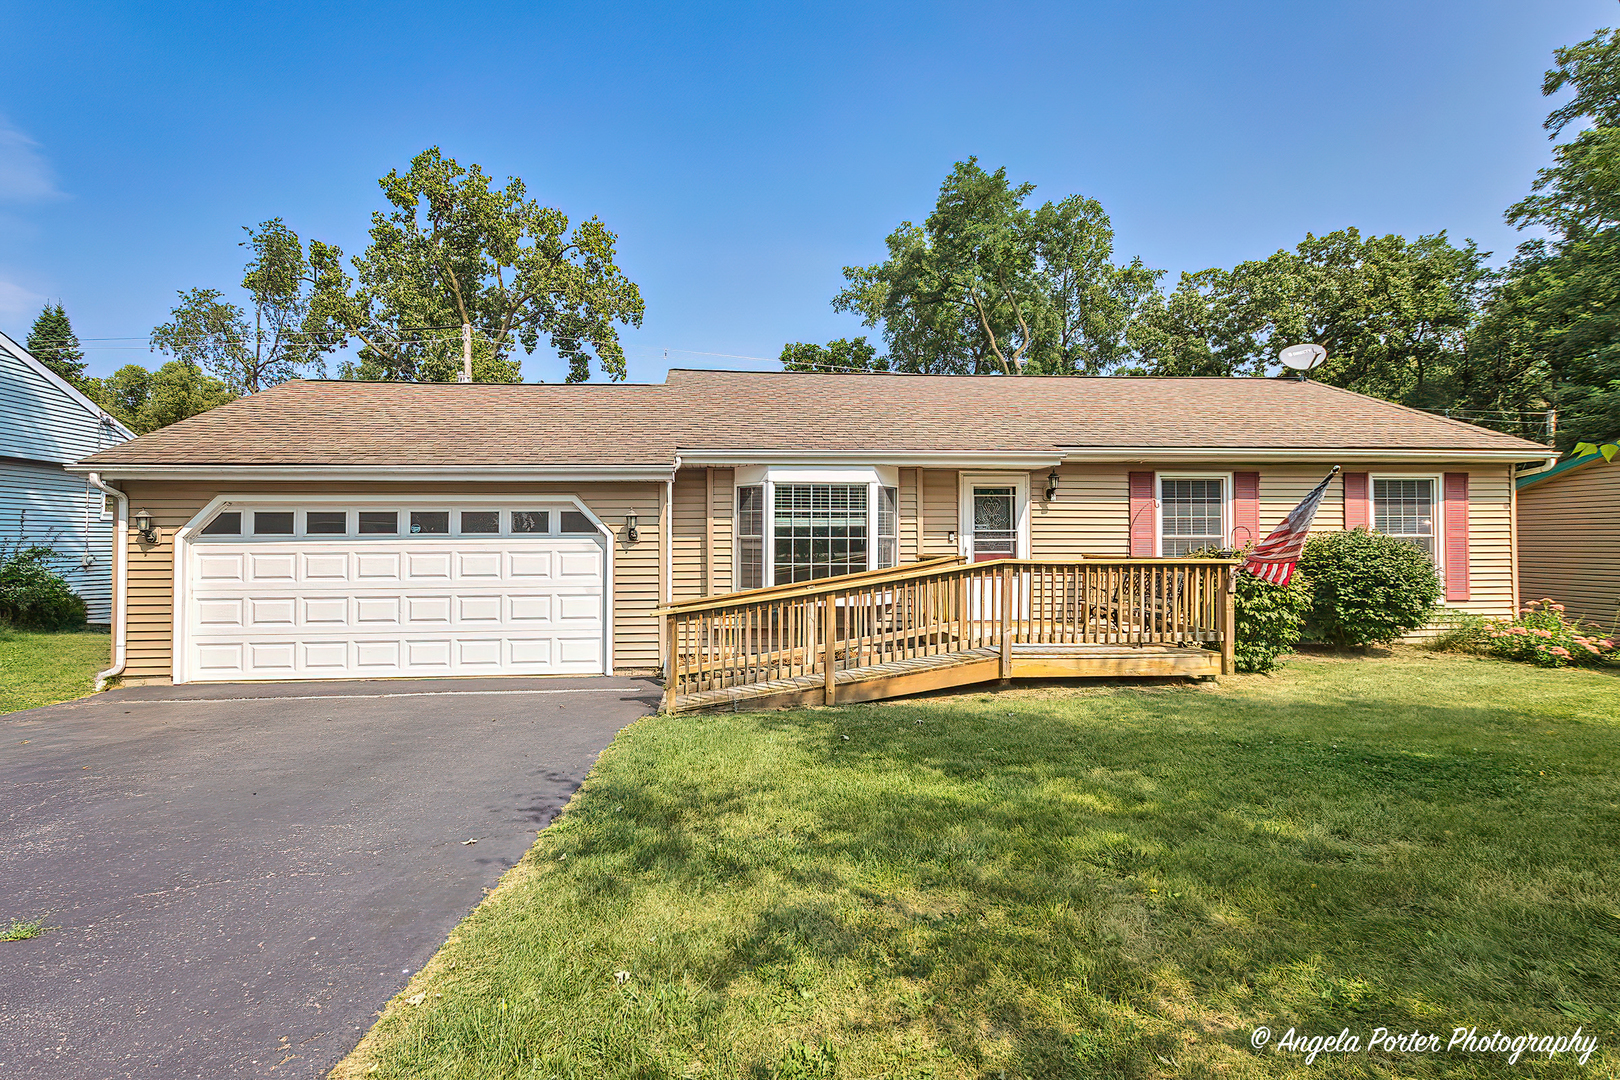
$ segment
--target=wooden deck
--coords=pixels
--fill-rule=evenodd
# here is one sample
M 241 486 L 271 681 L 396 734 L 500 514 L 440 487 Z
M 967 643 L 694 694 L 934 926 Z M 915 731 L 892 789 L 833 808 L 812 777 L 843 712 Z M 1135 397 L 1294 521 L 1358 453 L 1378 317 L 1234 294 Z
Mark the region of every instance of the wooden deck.
M 866 701 L 1001 680 L 1141 676 L 1207 676 L 1232 671 L 1232 561 L 1166 559 L 1041 561 L 1009 560 L 972 565 L 955 558 L 811 583 L 740 592 L 665 608 L 665 711 L 759 708 Z
M 1025 645 L 1013 646 L 1010 679 L 1092 678 L 1142 676 L 1212 676 L 1220 673 L 1220 654 L 1209 649 L 1166 646 L 1071 645 L 1065 646 Z M 834 672 L 835 703 L 841 704 L 885 699 L 1002 680 L 1000 650 L 980 648 L 959 652 L 900 660 Z M 770 709 L 824 704 L 827 697 L 824 676 L 814 675 L 769 680 L 683 695 L 675 700 L 672 711 Z

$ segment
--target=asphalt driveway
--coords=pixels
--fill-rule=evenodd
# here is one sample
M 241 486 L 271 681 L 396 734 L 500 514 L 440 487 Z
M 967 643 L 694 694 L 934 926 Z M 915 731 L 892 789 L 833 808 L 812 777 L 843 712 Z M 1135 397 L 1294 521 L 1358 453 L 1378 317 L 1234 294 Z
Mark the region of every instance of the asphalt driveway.
M 0 717 L 0 921 L 42 919 L 53 929 L 32 941 L 0 942 L 0 1078 L 321 1076 L 355 1044 L 381 1008 L 552 819 L 620 728 L 656 707 L 656 686 L 627 678 L 145 687 Z

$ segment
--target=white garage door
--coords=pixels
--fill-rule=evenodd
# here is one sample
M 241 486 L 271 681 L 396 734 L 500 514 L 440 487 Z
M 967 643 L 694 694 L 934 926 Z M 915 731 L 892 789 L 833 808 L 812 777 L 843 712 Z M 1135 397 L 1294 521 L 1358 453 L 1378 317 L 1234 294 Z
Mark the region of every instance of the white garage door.
M 185 681 L 602 673 L 606 656 L 605 547 L 593 521 L 571 507 L 538 509 L 364 509 L 293 510 L 274 508 L 223 511 L 191 535 L 186 548 Z

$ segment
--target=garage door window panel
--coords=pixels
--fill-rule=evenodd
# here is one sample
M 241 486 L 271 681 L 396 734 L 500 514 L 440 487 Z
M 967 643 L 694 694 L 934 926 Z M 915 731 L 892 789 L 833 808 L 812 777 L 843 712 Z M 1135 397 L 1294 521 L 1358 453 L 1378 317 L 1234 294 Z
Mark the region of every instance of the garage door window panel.
M 463 534 L 471 535 L 482 534 L 498 534 L 500 529 L 500 516 L 498 511 L 461 511 L 460 516 L 460 529 Z
M 544 534 L 550 532 L 550 513 L 546 511 L 511 511 L 512 532 L 516 534 Z
M 290 511 L 254 511 L 253 516 L 253 528 L 255 536 L 274 535 L 291 536 L 294 532 L 294 513 Z
M 348 532 L 348 511 L 338 511 L 307 511 L 305 517 L 305 531 L 307 535 L 342 535 Z
M 398 534 L 398 513 L 394 511 L 359 511 L 359 534 L 367 535 Z
M 410 511 L 410 534 L 415 535 L 448 535 L 450 515 L 448 511 Z
M 201 535 L 212 536 L 240 536 L 242 523 L 242 514 L 238 512 L 221 512 L 201 530 Z

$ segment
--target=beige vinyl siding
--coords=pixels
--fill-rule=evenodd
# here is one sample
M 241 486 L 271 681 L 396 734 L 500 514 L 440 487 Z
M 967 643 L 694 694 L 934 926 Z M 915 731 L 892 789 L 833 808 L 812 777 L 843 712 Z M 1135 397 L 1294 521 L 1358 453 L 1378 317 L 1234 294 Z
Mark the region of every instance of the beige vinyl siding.
M 900 484 L 898 494 L 899 559 L 903 563 L 914 562 L 918 560 L 923 549 L 921 522 L 919 517 L 922 489 L 922 470 L 913 468 L 900 469 Z
M 1617 629 L 1617 613 L 1620 609 L 1620 537 L 1616 537 L 1620 514 L 1620 460 L 1613 464 L 1596 462 L 1518 489 L 1518 517 L 1521 594 L 1525 601 L 1551 598 L 1566 605 L 1567 614 L 1596 624 L 1609 633 Z
M 702 468 L 681 469 L 675 478 L 674 487 L 671 542 L 672 560 L 672 599 L 676 601 L 695 599 L 705 595 L 704 578 L 707 571 L 705 553 L 707 519 L 705 513 L 706 470 Z
M 712 502 L 714 548 L 710 594 L 732 591 L 732 562 L 734 547 L 735 501 L 734 472 L 730 469 L 714 468 Z
M 1511 470 L 1503 467 L 1486 470 L 1469 470 L 1469 513 L 1470 599 L 1465 602 L 1451 602 L 1447 606 L 1495 618 L 1512 616 L 1518 603 L 1514 592 L 1513 481 Z M 1458 466 L 1441 471 L 1466 471 Z
M 1056 498 L 1049 502 L 1043 501 L 1049 469 L 1030 476 L 1031 555 L 1034 559 L 1083 557 L 1122 558 L 1129 556 L 1129 517 L 1128 472 L 1141 467 L 1118 464 L 1089 464 L 1060 466 Z
M 405 503 L 416 497 L 466 496 L 473 489 L 479 501 L 564 494 L 577 496 L 615 534 L 613 598 L 614 665 L 619 670 L 650 669 L 659 666 L 659 625 L 653 611 L 658 606 L 659 508 L 663 484 L 606 483 L 578 485 L 547 484 L 470 486 L 466 484 L 412 484 L 406 489 L 380 485 L 330 483 L 230 485 L 228 492 L 248 500 L 255 495 L 321 494 L 390 495 Z M 132 527 L 128 533 L 129 599 L 126 679 L 131 682 L 168 680 L 172 675 L 173 536 L 216 496 L 227 490 L 217 483 L 130 481 L 120 484 L 129 493 L 131 518 L 142 509 L 151 513 L 160 538 L 156 546 L 143 543 Z M 623 536 L 624 516 L 633 509 L 637 515 L 640 541 L 632 545 Z
M 922 471 L 923 558 L 958 554 L 958 545 L 950 536 L 959 529 L 958 501 L 959 497 L 959 474 L 956 470 L 926 469 Z

